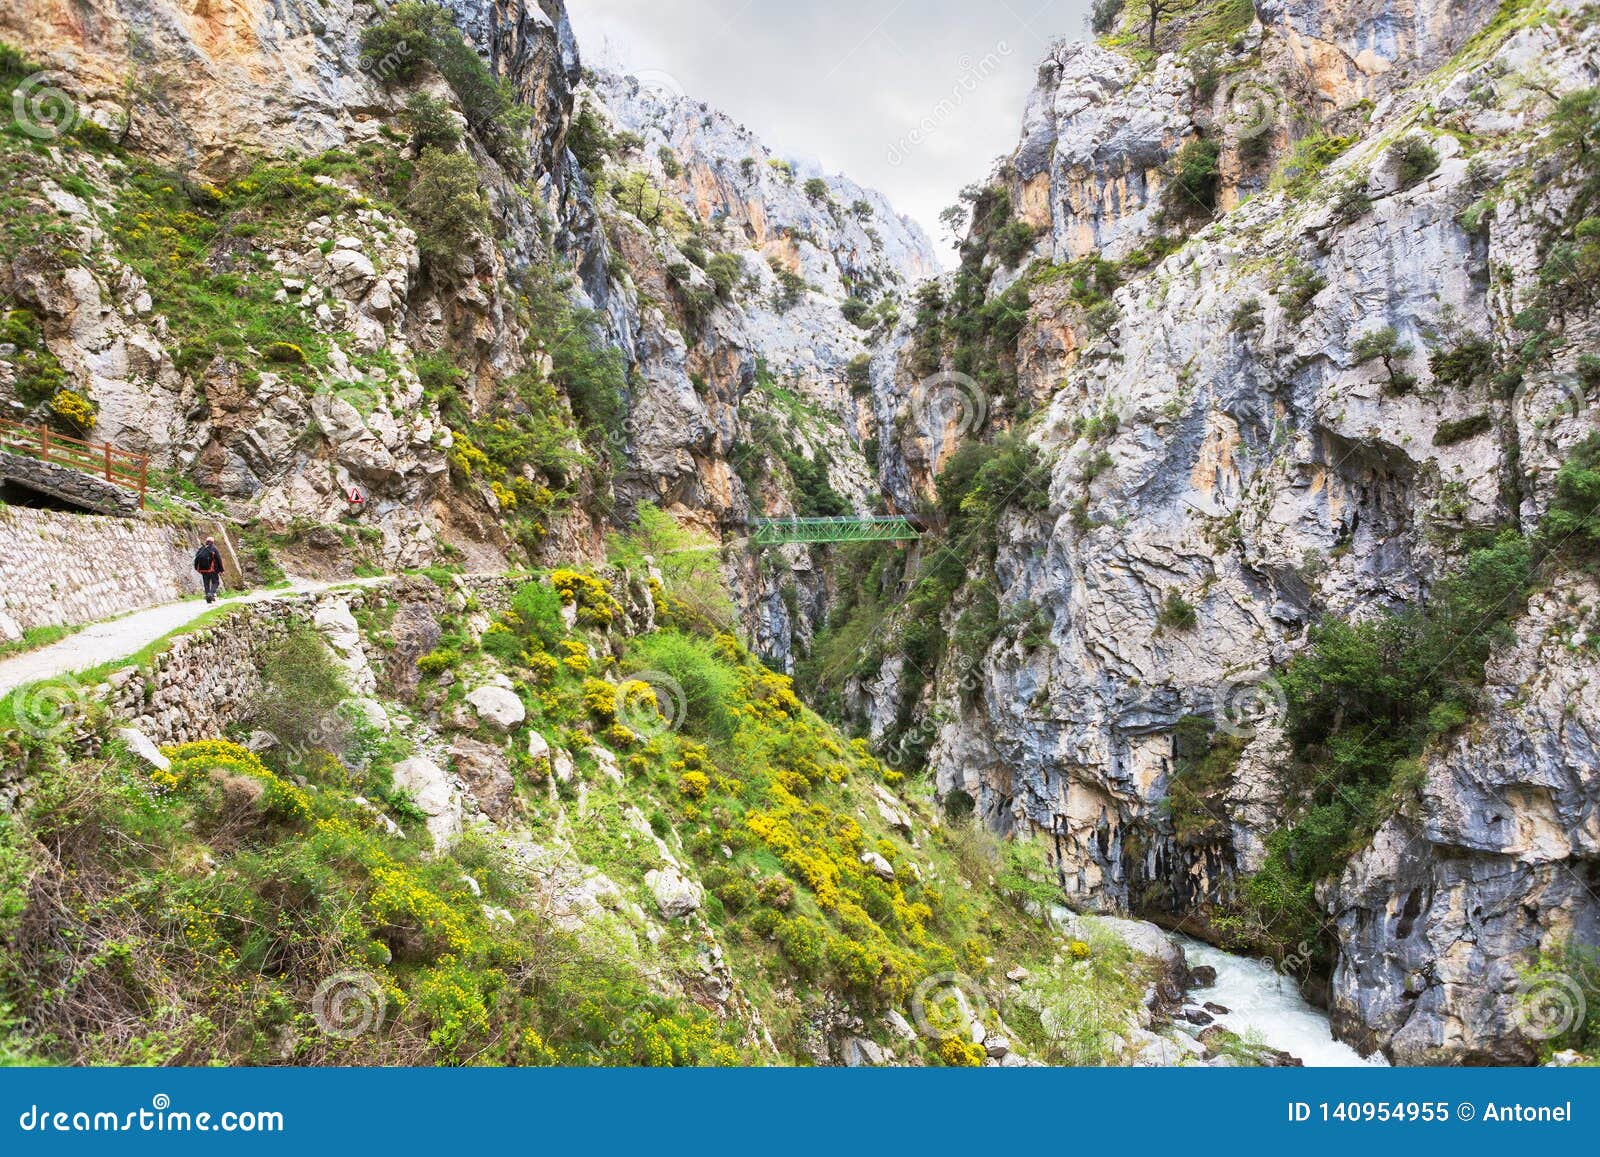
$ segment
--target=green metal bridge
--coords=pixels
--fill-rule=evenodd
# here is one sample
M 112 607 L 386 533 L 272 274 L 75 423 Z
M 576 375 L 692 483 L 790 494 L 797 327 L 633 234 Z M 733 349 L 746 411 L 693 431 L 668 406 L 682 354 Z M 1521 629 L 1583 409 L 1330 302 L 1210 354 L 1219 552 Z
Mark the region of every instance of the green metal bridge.
M 751 546 L 770 546 L 800 543 L 850 543 L 909 540 L 921 537 L 920 519 L 897 515 L 881 516 L 788 518 L 755 519 L 752 523 Z

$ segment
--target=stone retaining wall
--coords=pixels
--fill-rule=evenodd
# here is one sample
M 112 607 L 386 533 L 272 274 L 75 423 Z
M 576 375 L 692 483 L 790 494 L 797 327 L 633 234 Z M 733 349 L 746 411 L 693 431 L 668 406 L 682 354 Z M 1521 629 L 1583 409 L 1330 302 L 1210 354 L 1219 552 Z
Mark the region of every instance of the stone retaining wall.
M 0 480 L 9 481 L 77 507 L 107 515 L 130 517 L 139 513 L 141 501 L 136 491 L 79 469 L 18 454 L 0 451 Z
M 271 648 L 297 626 L 313 624 L 320 610 L 342 604 L 351 611 L 391 598 L 391 580 L 364 588 L 333 590 L 244 605 L 213 625 L 175 638 L 166 650 L 154 658 L 148 671 L 132 666 L 109 675 L 106 703 L 116 721 L 137 728 L 160 746 L 219 737 L 227 727 L 247 719 L 250 705 L 262 692 L 261 665 Z M 527 579 L 502 576 L 472 576 L 455 579 L 456 588 L 475 596 L 480 610 L 490 614 L 507 606 L 511 595 Z M 367 639 L 360 641 L 374 665 L 382 658 Z
M 193 555 L 206 535 L 214 535 L 223 551 L 229 587 L 238 582 L 239 566 L 224 526 L 206 519 L 187 526 L 156 518 L 121 518 L 0 505 L 0 641 L 18 639 L 24 630 L 34 627 L 88 623 L 129 611 L 169 602 L 201 589 L 193 567 Z

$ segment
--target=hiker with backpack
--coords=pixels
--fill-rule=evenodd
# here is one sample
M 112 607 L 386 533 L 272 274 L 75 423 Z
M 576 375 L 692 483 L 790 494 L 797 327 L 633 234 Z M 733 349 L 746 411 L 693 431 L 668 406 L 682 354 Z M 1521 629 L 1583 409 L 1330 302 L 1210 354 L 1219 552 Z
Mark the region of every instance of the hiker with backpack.
M 216 548 L 214 537 L 207 537 L 204 546 L 197 552 L 194 562 L 195 570 L 201 575 L 207 604 L 214 603 L 219 591 L 224 567 L 221 552 Z

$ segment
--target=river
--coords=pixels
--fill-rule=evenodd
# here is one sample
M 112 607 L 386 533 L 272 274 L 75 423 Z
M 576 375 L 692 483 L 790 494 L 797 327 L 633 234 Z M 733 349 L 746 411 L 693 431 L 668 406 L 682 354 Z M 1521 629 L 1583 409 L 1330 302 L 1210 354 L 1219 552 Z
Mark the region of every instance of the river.
M 1177 936 L 1191 969 L 1204 964 L 1217 970 L 1215 985 L 1189 991 L 1187 1004 L 1212 1002 L 1230 1009 L 1216 1020 L 1229 1030 L 1300 1058 L 1307 1067 L 1387 1065 L 1380 1053 L 1364 1060 L 1353 1048 L 1333 1038 L 1327 1015 L 1304 999 L 1295 981 L 1264 962 L 1227 953 L 1192 938 Z

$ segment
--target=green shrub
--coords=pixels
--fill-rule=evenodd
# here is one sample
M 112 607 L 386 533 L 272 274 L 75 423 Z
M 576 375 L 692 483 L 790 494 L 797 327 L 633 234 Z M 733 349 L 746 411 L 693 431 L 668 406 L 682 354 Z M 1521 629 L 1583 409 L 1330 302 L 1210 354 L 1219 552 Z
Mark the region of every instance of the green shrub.
M 410 136 L 412 147 L 419 155 L 426 149 L 437 149 L 447 152 L 455 150 L 461 144 L 461 134 L 449 107 L 446 103 L 423 92 L 418 92 L 410 96 L 398 118 L 401 125 Z
M 1591 434 L 1574 448 L 1556 475 L 1554 496 L 1542 528 L 1542 539 L 1553 547 L 1593 559 L 1600 556 L 1600 434 Z
M 1161 627 L 1181 631 L 1193 630 L 1197 625 L 1198 620 L 1195 608 L 1176 588 L 1168 591 L 1158 617 L 1158 622 Z
M 1245 898 L 1273 948 L 1292 951 L 1299 937 L 1318 942 L 1321 924 L 1312 895 L 1317 881 L 1338 871 L 1414 783 L 1416 759 L 1435 735 L 1458 724 L 1477 702 L 1490 649 L 1508 619 L 1520 611 L 1530 588 L 1533 560 L 1529 541 L 1508 531 L 1485 547 L 1472 551 L 1457 570 L 1437 583 L 1424 606 L 1357 622 L 1328 620 L 1311 629 L 1309 646 L 1292 660 L 1280 681 L 1287 708 L 1285 731 L 1294 748 L 1286 788 L 1306 805 L 1296 823 L 1269 838 L 1267 861 L 1245 889 Z
M 1396 393 L 1406 393 L 1416 382 L 1415 376 L 1398 367 L 1396 363 L 1410 357 L 1412 351 L 1410 345 L 1399 341 L 1397 333 L 1393 327 L 1384 327 L 1361 335 L 1352 344 L 1352 354 L 1357 364 L 1365 364 L 1374 360 L 1381 360 L 1387 375 L 1389 388 Z
M 786 313 L 804 300 L 809 287 L 804 278 L 788 268 L 778 258 L 774 257 L 769 260 L 769 265 L 779 284 L 772 301 L 773 308 L 780 313 Z
M 1493 344 L 1488 339 L 1468 337 L 1449 347 L 1441 347 L 1429 352 L 1429 367 L 1435 379 L 1441 384 L 1464 390 L 1488 378 L 1493 373 L 1495 352 Z
M 559 595 L 553 586 L 541 581 L 534 581 L 523 585 L 511 599 L 511 609 L 518 618 L 520 631 L 538 642 L 544 650 L 553 650 L 559 640 L 567 634 L 562 614 L 562 603 Z
M 280 744 L 273 754 L 303 758 L 313 747 L 338 751 L 349 730 L 337 710 L 349 694 L 343 672 L 318 633 L 308 628 L 293 631 L 265 653 L 260 662 L 261 691 L 250 701 L 248 720 L 251 727 L 271 733 Z
M 1427 138 L 1421 135 L 1412 135 L 1401 139 L 1390 146 L 1387 154 L 1395 169 L 1400 189 L 1408 189 L 1419 183 L 1436 170 L 1440 162 L 1439 155 Z
M 1489 413 L 1483 412 L 1461 419 L 1441 423 L 1436 430 L 1433 439 L 1433 445 L 1441 447 L 1453 445 L 1487 432 L 1493 427 L 1493 419 Z
M 361 33 L 361 52 L 375 74 L 387 83 L 408 83 L 422 76 L 424 63 L 431 63 L 451 86 L 469 123 L 492 153 L 504 161 L 521 160 L 521 135 L 531 122 L 532 110 L 519 102 L 510 82 L 495 76 L 473 48 L 464 39 L 448 10 L 436 4 L 402 0 Z
M 1032 248 L 1038 231 L 1026 222 L 1013 218 L 996 230 L 991 239 L 991 251 L 1001 266 L 1007 268 L 1015 267 Z
M 1280 165 L 1277 179 L 1292 196 L 1305 196 L 1312 191 L 1321 172 L 1355 143 L 1356 137 L 1352 135 L 1340 136 L 1328 135 L 1320 130 L 1297 141 Z
M 68 379 L 64 369 L 45 344 L 37 319 L 29 310 L 17 309 L 6 312 L 0 325 L 0 344 L 9 345 L 15 349 L 9 360 L 15 373 L 14 388 L 19 398 L 29 406 L 48 401 L 66 387 Z
M 732 254 L 720 253 L 710 257 L 705 264 L 705 272 L 712 281 L 717 298 L 724 300 L 731 299 L 742 275 L 742 266 L 738 257 Z
M 686 716 L 683 724 L 693 733 L 715 736 L 727 735 L 731 727 L 729 712 L 739 685 L 737 674 L 720 657 L 711 643 L 676 631 L 658 631 L 635 639 L 629 648 L 628 665 L 634 671 L 655 671 L 664 674 L 681 688 Z
M 414 184 L 406 198 L 407 217 L 417 230 L 420 252 L 438 268 L 448 269 L 463 250 L 469 249 L 474 239 L 488 229 L 488 209 L 479 192 L 482 182 L 481 175 L 468 153 L 426 149 L 418 160 Z
M 1292 258 L 1284 263 L 1278 283 L 1279 297 L 1287 318 L 1294 324 L 1300 324 L 1310 316 L 1315 296 L 1326 287 L 1326 280 L 1304 262 L 1296 258 Z
M 1215 211 L 1220 187 L 1220 146 L 1216 141 L 1208 139 L 1196 139 L 1188 142 L 1179 150 L 1174 162 L 1175 170 L 1171 184 L 1166 193 L 1166 206 L 1181 216 L 1209 215 Z

